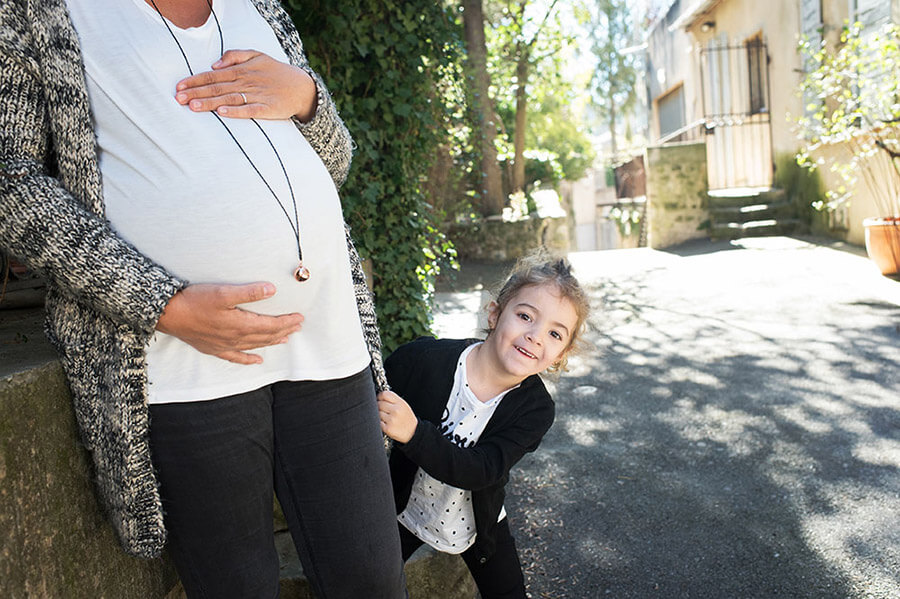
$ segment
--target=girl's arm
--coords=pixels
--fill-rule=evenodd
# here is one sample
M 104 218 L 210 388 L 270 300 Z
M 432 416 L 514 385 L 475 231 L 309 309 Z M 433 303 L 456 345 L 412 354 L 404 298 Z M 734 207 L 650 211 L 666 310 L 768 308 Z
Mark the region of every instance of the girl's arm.
M 480 439 L 474 446 L 467 448 L 460 447 L 442 435 L 438 428 L 429 422 L 417 418 L 414 430 L 406 443 L 396 446 L 410 459 L 435 478 L 445 483 L 462 489 L 475 490 L 493 485 L 505 479 L 514 465 L 527 453 L 535 450 L 554 420 L 554 407 L 548 396 L 546 401 L 539 402 L 532 408 L 519 415 L 514 422 Z

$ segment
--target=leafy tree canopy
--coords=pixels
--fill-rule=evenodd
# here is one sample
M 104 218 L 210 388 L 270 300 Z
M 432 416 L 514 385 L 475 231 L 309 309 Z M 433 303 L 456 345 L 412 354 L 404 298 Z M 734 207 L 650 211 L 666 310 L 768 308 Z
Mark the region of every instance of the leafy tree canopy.
M 638 43 L 636 30 L 632 25 L 632 17 L 626 0 L 584 0 L 577 5 L 578 18 L 588 29 L 591 47 L 596 66 L 593 82 L 593 104 L 600 118 L 606 121 L 611 137 L 613 155 L 618 151 L 617 130 L 624 117 L 635 109 L 638 97 L 636 88 L 638 68 L 638 55 L 627 50 Z
M 562 169 L 552 180 L 542 179 L 542 183 L 556 183 L 559 177 L 574 180 L 582 177 L 594 159 L 594 151 L 580 112 L 577 96 L 580 91 L 567 70 L 567 61 L 572 55 L 572 46 L 576 42 L 565 22 L 574 22 L 569 3 L 554 4 L 553 0 L 487 0 L 485 4 L 490 71 L 498 110 L 504 127 L 499 142 L 501 156 L 512 160 L 512 140 L 515 133 L 516 113 L 517 62 L 524 60 L 528 62 L 530 75 L 527 82 L 528 116 L 525 134 L 526 156 L 551 154 Z M 541 167 L 525 165 L 528 171 L 540 172 Z

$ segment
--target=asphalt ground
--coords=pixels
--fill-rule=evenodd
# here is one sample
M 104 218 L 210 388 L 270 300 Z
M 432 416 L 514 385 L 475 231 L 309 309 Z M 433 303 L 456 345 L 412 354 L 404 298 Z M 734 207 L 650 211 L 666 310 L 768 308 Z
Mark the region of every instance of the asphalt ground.
M 638 249 L 570 254 L 575 271 L 591 295 L 594 309 L 585 338 L 588 349 L 571 361 L 571 371 L 549 384 L 557 403 L 557 420 L 539 449 L 516 465 L 508 491 L 507 510 L 517 538 L 531 599 L 644 598 L 900 598 L 900 282 L 881 276 L 859 248 L 818 240 L 778 237 L 729 242 L 699 241 L 665 251 Z M 474 313 L 489 299 L 484 289 L 502 277 L 506 265 L 469 264 L 439 280 L 435 324 L 439 336 L 470 336 L 480 327 Z

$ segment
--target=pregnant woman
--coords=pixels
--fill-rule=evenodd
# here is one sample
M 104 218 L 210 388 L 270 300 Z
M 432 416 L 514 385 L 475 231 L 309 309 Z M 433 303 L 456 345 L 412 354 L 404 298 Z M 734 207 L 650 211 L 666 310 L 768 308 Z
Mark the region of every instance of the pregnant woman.
M 387 464 L 382 447 L 375 394 L 385 384 L 371 298 L 342 218 L 338 190 L 349 169 L 352 142 L 319 75 L 310 70 L 297 32 L 277 0 L 6 0 L 0 10 L 0 246 L 48 279 L 47 332 L 62 357 L 83 439 L 95 462 L 99 494 L 127 552 L 155 558 L 167 544 L 189 597 L 276 597 L 278 590 L 278 561 L 272 533 L 272 490 L 284 509 L 306 576 L 320 597 L 405 597 L 404 581 Z

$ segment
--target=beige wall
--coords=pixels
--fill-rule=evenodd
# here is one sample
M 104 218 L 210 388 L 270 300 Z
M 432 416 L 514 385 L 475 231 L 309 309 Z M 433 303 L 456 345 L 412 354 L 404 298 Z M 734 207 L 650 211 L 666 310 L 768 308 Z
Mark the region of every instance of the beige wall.
M 900 191 L 897 187 L 898 181 L 896 176 L 890 177 L 884 170 L 889 168 L 882 156 L 871 159 L 867 169 L 871 178 L 860 177 L 849 201 L 838 209 L 827 221 L 835 228 L 827 233 L 861 246 L 865 244 L 864 218 L 890 215 L 884 205 L 885 201 L 881 200 L 885 193 L 900 197 Z M 841 183 L 840 177 L 830 172 L 826 166 L 819 169 L 825 189 L 836 189 Z M 822 148 L 813 157 L 827 158 L 838 154 L 837 148 Z M 887 191 L 873 192 L 870 186 L 872 181 L 878 181 L 879 185 L 891 187 Z
M 865 243 L 864 219 L 875 216 L 882 216 L 884 211 L 878 198 L 877 192 L 873 192 L 868 182 L 861 177 L 849 202 L 828 220 L 840 226 L 836 230 L 829 232 L 833 235 L 854 244 L 861 245 Z M 830 44 L 836 43 L 843 24 L 849 15 L 849 0 L 822 0 L 823 20 L 826 24 L 824 29 L 826 42 Z M 819 169 L 826 189 L 833 189 L 840 185 L 840 179 L 826 168 Z M 893 22 L 900 22 L 900 0 L 890 0 Z M 819 150 L 818 156 L 827 157 L 838 153 L 835 148 Z M 872 173 L 878 173 L 879 165 L 872 167 Z M 886 182 L 886 177 L 881 177 L 876 175 L 875 179 Z M 893 194 L 900 192 L 900 190 L 894 190 Z
M 577 181 L 563 181 L 560 186 L 561 196 L 571 208 L 573 218 L 574 244 L 573 249 L 577 251 L 592 251 L 598 249 L 597 232 L 597 202 L 599 178 L 603 176 L 603 172 L 595 169 L 589 169 L 584 177 Z
M 649 120 L 650 140 L 660 139 L 660 129 L 657 108 L 659 99 L 683 85 L 685 104 L 685 125 L 695 122 L 702 117 L 702 106 L 699 93 L 699 68 L 694 39 L 682 28 L 669 31 L 663 27 L 654 33 L 651 42 L 657 46 L 654 56 L 654 61 L 650 66 L 650 72 L 646 75 L 651 78 L 649 85 L 653 103 L 653 113 Z

